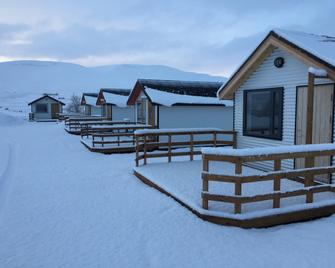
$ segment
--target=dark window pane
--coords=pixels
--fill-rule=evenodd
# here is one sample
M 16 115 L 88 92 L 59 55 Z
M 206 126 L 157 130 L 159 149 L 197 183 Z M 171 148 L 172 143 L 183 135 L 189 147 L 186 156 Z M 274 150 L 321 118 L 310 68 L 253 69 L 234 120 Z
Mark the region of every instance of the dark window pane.
M 39 113 L 47 113 L 48 111 L 48 109 L 47 104 L 36 104 L 36 112 Z

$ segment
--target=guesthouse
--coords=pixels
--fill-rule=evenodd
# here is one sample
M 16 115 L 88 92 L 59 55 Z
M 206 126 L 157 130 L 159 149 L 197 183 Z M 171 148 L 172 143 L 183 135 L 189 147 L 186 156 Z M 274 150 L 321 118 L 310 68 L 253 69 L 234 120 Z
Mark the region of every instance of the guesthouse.
M 120 89 L 110 88 L 108 89 L 104 88 L 100 89 L 97 100 L 96 105 L 102 107 L 102 115 L 110 120 L 119 121 L 121 120 L 134 121 L 134 106 L 127 106 L 127 101 L 130 93 L 130 89 Z
M 81 100 L 81 104 L 83 112 L 86 116 L 102 116 L 102 110 L 101 106 L 97 106 L 96 103 L 97 103 L 98 93 L 83 93 L 82 96 Z
M 129 96 L 127 104 L 134 106 L 134 117 L 136 122 L 152 125 L 161 128 L 195 128 L 214 127 L 228 130 L 232 130 L 233 106 L 233 102 L 229 100 L 220 100 L 216 98 L 217 91 L 221 87 L 222 82 L 179 81 L 173 80 L 138 79 Z
M 221 88 L 218 93 L 219 100 L 234 100 L 234 129 L 237 133 L 237 148 L 244 148 L 288 145 L 330 143 L 334 142 L 334 90 L 335 68 L 335 37 L 283 30 L 272 30 L 246 60 Z M 288 168 L 303 166 L 302 162 L 298 159 L 282 162 L 283 167 Z M 315 166 L 331 165 L 331 157 L 320 157 L 315 160 Z M 262 169 L 270 169 L 272 164 L 264 163 L 252 165 Z
M 39 121 L 43 121 L 54 120 L 58 119 L 59 113 L 63 113 L 63 106 L 66 104 L 64 103 L 58 99 L 58 95 L 56 94 L 42 94 L 44 95 L 34 100 L 28 104 L 31 108 L 31 113 L 30 111 L 29 118 L 30 120 Z

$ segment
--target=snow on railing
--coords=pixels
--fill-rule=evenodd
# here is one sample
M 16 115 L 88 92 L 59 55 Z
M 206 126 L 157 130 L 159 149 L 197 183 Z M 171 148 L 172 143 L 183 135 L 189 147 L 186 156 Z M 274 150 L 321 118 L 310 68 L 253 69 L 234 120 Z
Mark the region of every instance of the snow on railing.
M 312 144 L 310 145 L 277 146 L 260 148 L 240 149 L 212 148 L 202 148 L 203 160 L 203 170 L 202 174 L 203 184 L 202 197 L 204 209 L 208 209 L 208 205 L 209 201 L 216 201 L 232 203 L 235 207 L 235 214 L 241 213 L 241 208 L 242 204 L 251 203 L 262 201 L 273 200 L 273 208 L 279 208 L 282 198 L 301 196 L 306 195 L 306 203 L 312 203 L 314 194 L 325 192 L 335 192 L 334 186 L 329 184 L 321 185 L 314 180 L 316 176 L 328 176 L 335 172 L 335 166 L 329 166 L 315 167 L 315 157 L 330 157 L 335 155 L 335 144 Z M 243 196 L 242 191 L 242 184 L 247 183 L 263 182 L 261 181 L 273 181 L 273 191 L 261 194 L 250 196 Z M 249 175 L 242 172 L 244 164 L 252 162 L 260 162 L 262 161 L 273 161 L 274 165 L 273 171 L 264 172 L 263 174 L 255 174 Z M 231 183 L 235 184 L 235 195 L 227 195 L 213 194 L 209 192 L 209 182 L 213 181 Z M 220 162 L 228 162 L 235 165 L 235 173 L 216 174 L 209 171 L 211 161 Z M 290 170 L 281 170 L 281 161 L 287 159 L 304 159 L 305 164 L 305 168 L 297 168 Z M 288 191 L 281 191 L 281 179 L 287 179 L 303 184 L 301 188 Z
M 327 71 L 323 69 L 311 67 L 309 67 L 308 70 L 308 72 L 314 74 L 315 76 L 322 77 L 327 77 Z

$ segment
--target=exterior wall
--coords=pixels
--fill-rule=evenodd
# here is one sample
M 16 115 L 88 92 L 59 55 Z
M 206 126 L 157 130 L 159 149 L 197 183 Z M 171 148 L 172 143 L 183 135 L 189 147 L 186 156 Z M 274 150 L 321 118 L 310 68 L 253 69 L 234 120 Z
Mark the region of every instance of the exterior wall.
M 272 53 L 249 77 L 240 87 L 235 93 L 234 122 L 234 129 L 238 132 L 237 139 L 237 148 L 245 148 L 271 146 L 282 145 L 294 145 L 295 141 L 295 128 L 296 94 L 296 87 L 302 85 L 306 85 L 308 77 L 308 67 L 305 63 L 283 50 L 276 48 Z M 284 87 L 283 112 L 283 140 L 276 140 L 246 136 L 243 136 L 243 91 L 246 90 L 268 88 L 273 87 Z M 276 57 L 283 57 L 285 61 L 283 68 L 276 68 L 273 63 L 273 62 Z M 266 163 L 264 164 L 254 164 L 254 166 L 264 169 L 272 168 L 273 164 L 271 163 Z M 283 161 L 283 167 L 288 168 L 293 168 L 293 161 Z M 318 79 L 315 83 L 328 83 L 331 81 L 324 79 Z
M 59 103 L 55 101 L 47 97 L 46 97 L 32 104 L 31 105 L 31 112 L 34 113 L 34 118 L 38 120 L 52 119 L 51 110 L 51 104 L 54 103 Z M 37 113 L 36 110 L 36 105 L 39 104 L 47 104 L 48 109 L 47 113 Z M 60 105 L 60 112 L 62 112 L 62 105 L 58 104 Z
M 134 121 L 134 106 L 130 106 L 123 108 L 115 106 L 112 106 L 112 120 L 117 121 L 127 119 L 131 121 Z
M 94 116 L 102 116 L 102 107 L 100 106 L 91 106 L 91 115 Z

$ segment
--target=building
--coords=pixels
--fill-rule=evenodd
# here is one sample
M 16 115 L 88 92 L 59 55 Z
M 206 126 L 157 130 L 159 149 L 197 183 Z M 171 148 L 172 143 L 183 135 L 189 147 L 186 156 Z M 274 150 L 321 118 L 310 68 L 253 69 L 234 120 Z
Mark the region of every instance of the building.
M 58 119 L 59 113 L 63 113 L 63 107 L 65 104 L 57 98 L 57 95 L 52 95 L 44 94 L 44 95 L 37 99 L 36 99 L 28 104 L 31 108 L 31 112 L 29 116 L 31 120 L 54 120 Z
M 334 90 L 335 68 L 335 37 L 282 30 L 272 30 L 231 77 L 220 89 L 218 93 L 219 99 L 234 100 L 234 130 L 238 132 L 237 137 L 237 148 L 243 148 L 312 143 L 330 143 L 334 141 Z M 328 156 L 316 160 L 316 166 L 329 165 L 331 160 Z M 298 161 L 283 161 L 283 167 L 290 168 L 304 164 Z M 271 168 L 272 163 L 254 166 L 264 169 Z
M 99 90 L 99 92 L 96 104 L 97 105 L 102 107 L 102 115 L 105 117 L 115 121 L 125 120 L 134 121 L 134 106 L 127 106 L 127 102 L 131 89 L 118 89 L 112 88 L 108 89 L 104 88 Z
M 82 94 L 81 105 L 83 109 L 83 113 L 88 116 L 101 116 L 102 114 L 102 110 L 101 106 L 97 106 L 96 103 L 97 103 L 98 93 L 84 93 Z
M 216 93 L 223 83 L 221 82 L 178 81 L 172 80 L 138 79 L 129 96 L 127 104 L 134 106 L 134 117 L 136 122 L 153 125 L 159 128 L 194 128 L 213 127 L 222 128 L 226 130 L 231 130 L 233 125 L 232 121 L 233 113 L 233 101 L 219 100 L 216 97 Z

